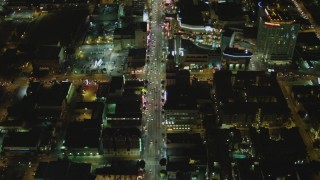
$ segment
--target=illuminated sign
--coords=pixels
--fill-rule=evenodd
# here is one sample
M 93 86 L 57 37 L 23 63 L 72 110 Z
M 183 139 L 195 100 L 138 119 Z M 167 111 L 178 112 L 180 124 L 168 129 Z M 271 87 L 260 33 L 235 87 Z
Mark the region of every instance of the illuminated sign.
M 253 56 L 251 55 L 235 55 L 224 53 L 222 54 L 225 56 L 239 58 L 250 58 Z
M 265 22 L 265 25 L 272 26 L 280 27 L 279 26 L 281 25 L 277 23 L 275 23 Z
M 187 25 L 183 25 L 181 22 L 181 17 L 180 19 L 178 18 L 179 25 L 182 29 L 183 28 L 190 30 L 198 30 L 203 31 L 207 29 L 204 27 L 195 27 Z

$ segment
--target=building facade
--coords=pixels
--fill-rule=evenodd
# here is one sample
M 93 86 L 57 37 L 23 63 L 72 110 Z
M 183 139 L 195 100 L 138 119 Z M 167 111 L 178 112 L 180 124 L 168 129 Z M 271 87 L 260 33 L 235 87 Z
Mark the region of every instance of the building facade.
M 265 62 L 269 64 L 288 64 L 291 62 L 293 55 L 297 37 L 298 32 L 300 25 L 294 20 L 287 16 L 282 12 L 281 13 L 274 9 L 270 9 L 265 7 L 265 16 L 260 17 L 257 41 L 257 47 L 258 52 L 262 54 L 262 57 Z

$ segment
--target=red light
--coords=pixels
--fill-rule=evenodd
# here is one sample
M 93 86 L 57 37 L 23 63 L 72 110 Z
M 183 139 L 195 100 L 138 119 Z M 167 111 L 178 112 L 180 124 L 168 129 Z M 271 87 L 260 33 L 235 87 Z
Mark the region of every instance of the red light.
M 265 22 L 265 25 L 274 26 L 280 27 L 279 26 L 281 25 L 277 23 L 275 23 Z

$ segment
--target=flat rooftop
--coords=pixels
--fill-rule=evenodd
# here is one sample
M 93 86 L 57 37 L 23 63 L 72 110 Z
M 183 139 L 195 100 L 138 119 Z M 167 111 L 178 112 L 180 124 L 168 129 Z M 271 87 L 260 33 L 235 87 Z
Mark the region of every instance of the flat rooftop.
M 204 25 L 204 23 L 202 15 L 202 11 L 209 11 L 209 6 L 202 1 L 196 0 L 180 0 L 177 5 L 180 11 L 179 16 L 181 18 L 181 22 L 184 24 L 195 25 Z
M 267 7 L 263 10 L 265 11 L 265 16 L 263 17 L 265 21 L 281 23 L 291 23 L 295 22 L 294 18 L 287 12 L 284 11 L 280 11 L 279 9 L 276 9 Z

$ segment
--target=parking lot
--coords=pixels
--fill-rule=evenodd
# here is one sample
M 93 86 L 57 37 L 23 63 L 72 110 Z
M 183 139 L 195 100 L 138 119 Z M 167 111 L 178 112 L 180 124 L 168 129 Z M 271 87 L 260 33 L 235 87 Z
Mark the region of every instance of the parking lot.
M 104 74 L 108 76 L 115 76 L 122 75 L 124 71 L 125 66 L 124 66 L 128 51 L 113 51 L 113 33 L 117 26 L 118 28 L 117 15 L 117 8 L 110 6 L 102 6 L 100 7 L 96 7 L 95 10 L 90 18 L 87 33 L 86 38 L 83 44 L 76 51 L 76 61 L 73 67 L 72 73 L 77 74 L 95 74 L 100 73 Z
M 77 58 L 73 71 L 73 73 L 78 74 L 86 74 L 101 73 L 112 76 L 117 75 L 122 75 L 124 72 L 124 64 L 128 53 L 127 51 L 115 52 L 110 45 L 82 45 L 78 50 L 77 54 Z

